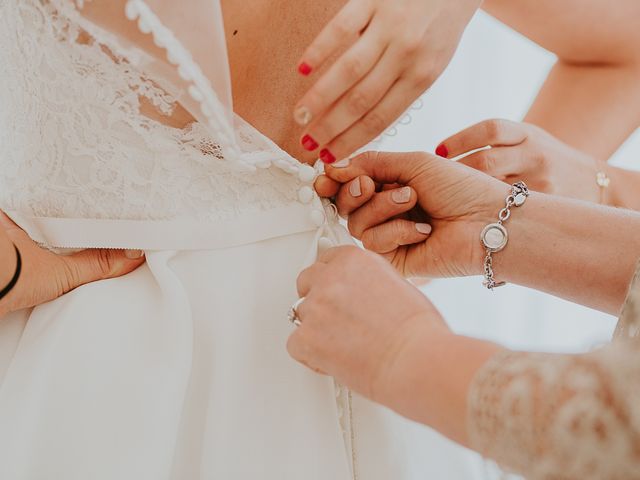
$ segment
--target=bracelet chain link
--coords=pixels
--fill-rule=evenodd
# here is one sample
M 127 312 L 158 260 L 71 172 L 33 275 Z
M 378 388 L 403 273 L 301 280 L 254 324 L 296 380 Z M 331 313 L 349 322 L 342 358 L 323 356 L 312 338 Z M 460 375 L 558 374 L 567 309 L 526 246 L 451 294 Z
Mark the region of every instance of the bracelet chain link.
M 524 182 L 518 182 L 512 185 L 510 194 L 505 200 L 505 206 L 498 214 L 498 222 L 486 226 L 481 235 L 481 241 L 486 250 L 486 254 L 484 260 L 484 280 L 483 285 L 490 290 L 506 285 L 506 282 L 499 282 L 495 280 L 495 276 L 493 268 L 493 254 L 502 250 L 506 247 L 508 240 L 508 233 L 504 225 L 510 218 L 512 213 L 512 207 L 520 207 L 525 203 L 530 194 L 528 187 Z

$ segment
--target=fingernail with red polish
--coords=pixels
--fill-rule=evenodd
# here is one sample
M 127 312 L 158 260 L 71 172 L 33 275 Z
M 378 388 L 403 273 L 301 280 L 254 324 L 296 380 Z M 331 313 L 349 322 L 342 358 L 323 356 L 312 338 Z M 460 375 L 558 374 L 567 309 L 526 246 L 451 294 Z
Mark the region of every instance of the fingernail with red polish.
M 308 64 L 304 62 L 299 65 L 298 70 L 301 75 L 306 76 L 310 75 L 312 71 L 312 67 Z
M 439 156 L 445 158 L 447 158 L 449 153 L 448 149 L 444 144 L 440 144 L 437 148 L 435 153 Z
M 323 149 L 320 153 L 320 159 L 326 164 L 332 164 L 336 161 L 336 157 L 327 149 Z
M 308 151 L 312 151 L 317 149 L 319 145 L 318 144 L 311 136 L 307 134 L 302 137 L 301 142 L 303 147 Z

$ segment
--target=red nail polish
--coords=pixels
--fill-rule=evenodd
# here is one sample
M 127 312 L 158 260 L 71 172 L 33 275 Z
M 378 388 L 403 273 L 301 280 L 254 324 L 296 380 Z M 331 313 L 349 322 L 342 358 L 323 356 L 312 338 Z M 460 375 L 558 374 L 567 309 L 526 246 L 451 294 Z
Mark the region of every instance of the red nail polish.
M 444 144 L 440 144 L 437 148 L 435 153 L 439 156 L 445 158 L 447 158 L 449 153 L 448 150 L 448 149 Z
M 320 159 L 326 164 L 331 164 L 335 162 L 336 161 L 336 157 L 327 149 L 323 149 L 320 153 Z
M 310 75 L 312 71 L 312 67 L 308 64 L 304 62 L 299 65 L 298 70 L 301 75 L 306 76 Z
M 317 149 L 319 145 L 318 144 L 311 136 L 307 134 L 302 137 L 301 142 L 306 151 L 313 151 Z

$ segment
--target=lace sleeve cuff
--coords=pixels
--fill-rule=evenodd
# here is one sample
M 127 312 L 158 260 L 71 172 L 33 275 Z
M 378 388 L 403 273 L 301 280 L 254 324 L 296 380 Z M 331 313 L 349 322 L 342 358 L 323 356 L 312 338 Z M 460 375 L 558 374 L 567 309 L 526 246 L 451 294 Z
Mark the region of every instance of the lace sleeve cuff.
M 629 344 L 614 345 L 587 355 L 532 354 L 509 352 L 497 355 L 482 369 L 474 380 L 470 393 L 468 422 L 471 446 L 506 467 L 524 475 L 529 479 L 565 479 L 640 478 L 640 413 L 635 400 L 640 390 L 640 352 Z
M 631 282 L 627 298 L 622 310 L 620 320 L 616 329 L 615 336 L 616 339 L 631 339 L 640 337 L 640 262 L 634 277 Z

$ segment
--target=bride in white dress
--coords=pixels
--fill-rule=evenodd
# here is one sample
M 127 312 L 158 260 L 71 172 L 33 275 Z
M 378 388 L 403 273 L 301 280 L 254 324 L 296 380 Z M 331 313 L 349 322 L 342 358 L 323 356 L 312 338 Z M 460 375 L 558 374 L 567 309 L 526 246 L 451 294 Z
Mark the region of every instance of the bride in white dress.
M 295 277 L 324 248 L 350 240 L 314 192 L 315 169 L 296 160 L 231 111 L 231 85 L 221 7 L 218 1 L 192 1 L 188 10 L 177 2 L 128 0 L 121 12 L 123 22 L 134 21 L 155 45 L 148 48 L 133 41 L 134 35 L 116 35 L 80 14 L 81 0 L 0 0 L 0 208 L 44 247 L 65 251 L 92 248 L 144 249 L 148 263 L 128 276 L 84 286 L 48 304 L 9 315 L 0 322 L 0 336 L 9 360 L 0 363 L 0 479 L 137 479 L 256 478 L 281 479 L 410 479 L 408 452 L 398 431 L 405 425 L 389 412 L 351 395 L 328 378 L 312 374 L 289 358 L 284 347 L 291 327 L 285 313 L 296 298 Z M 181 125 L 174 120 L 181 115 L 195 120 Z M 164 59 L 149 53 L 153 48 L 165 51 Z M 200 44 L 201 32 L 208 32 L 209 44 Z

